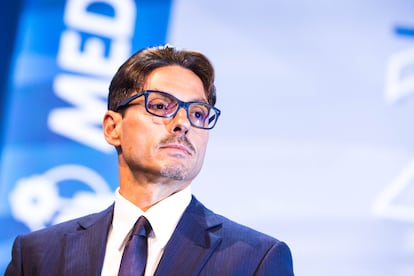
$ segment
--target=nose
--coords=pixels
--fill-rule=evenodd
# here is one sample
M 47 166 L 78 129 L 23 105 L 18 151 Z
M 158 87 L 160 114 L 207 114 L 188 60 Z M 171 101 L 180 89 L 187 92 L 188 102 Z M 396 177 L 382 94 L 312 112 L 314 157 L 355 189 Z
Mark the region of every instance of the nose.
M 181 133 L 186 134 L 190 128 L 191 126 L 187 116 L 187 112 L 184 108 L 180 108 L 176 114 L 172 119 L 171 123 L 172 125 L 171 129 L 173 133 Z

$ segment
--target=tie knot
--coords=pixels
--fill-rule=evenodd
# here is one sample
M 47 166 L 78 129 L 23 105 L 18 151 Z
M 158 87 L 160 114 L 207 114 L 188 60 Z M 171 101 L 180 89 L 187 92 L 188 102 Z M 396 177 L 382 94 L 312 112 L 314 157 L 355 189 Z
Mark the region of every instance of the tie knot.
M 138 235 L 142 237 L 148 237 L 148 236 L 152 229 L 151 225 L 145 216 L 140 216 L 134 226 L 133 231 L 133 235 Z

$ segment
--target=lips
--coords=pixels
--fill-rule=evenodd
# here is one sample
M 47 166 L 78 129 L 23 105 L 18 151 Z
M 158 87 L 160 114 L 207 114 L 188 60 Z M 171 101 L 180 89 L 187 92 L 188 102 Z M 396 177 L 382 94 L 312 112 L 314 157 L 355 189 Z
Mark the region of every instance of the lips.
M 166 144 L 161 146 L 160 149 L 168 149 L 177 150 L 183 152 L 188 155 L 192 155 L 192 151 L 187 147 L 185 145 L 179 144 Z
M 170 149 L 183 152 L 184 153 L 188 155 L 192 155 L 195 153 L 195 149 L 191 142 L 190 142 L 186 136 L 173 136 L 162 140 L 159 144 L 158 148 L 161 149 Z

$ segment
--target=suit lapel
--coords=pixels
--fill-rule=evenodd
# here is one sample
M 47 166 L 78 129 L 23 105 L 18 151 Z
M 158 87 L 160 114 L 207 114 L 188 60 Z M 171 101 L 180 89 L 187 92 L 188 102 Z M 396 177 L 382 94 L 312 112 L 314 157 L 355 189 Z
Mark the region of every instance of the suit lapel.
M 209 259 L 214 251 L 223 239 L 218 235 L 211 231 L 221 227 L 221 223 L 217 216 L 206 208 L 193 197 L 191 202 L 184 213 L 173 234 L 170 240 L 167 244 L 163 255 L 156 271 L 155 275 L 195 275 L 199 274 L 201 270 Z
M 106 247 L 106 243 L 109 227 L 111 223 L 113 214 L 113 205 L 98 215 L 85 218 L 79 221 L 77 231 L 67 234 L 65 238 L 65 264 L 63 267 L 65 268 L 64 275 L 100 275 L 101 271 Z

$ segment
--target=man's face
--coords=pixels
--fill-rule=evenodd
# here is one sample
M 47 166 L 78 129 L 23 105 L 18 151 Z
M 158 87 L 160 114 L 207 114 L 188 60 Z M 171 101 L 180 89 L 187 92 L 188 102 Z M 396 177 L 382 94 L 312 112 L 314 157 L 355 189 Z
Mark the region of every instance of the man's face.
M 119 134 L 119 142 L 121 165 L 127 166 L 132 173 L 154 177 L 157 182 L 159 177 L 166 180 L 170 179 L 189 182 L 198 174 L 202 166 L 208 140 L 208 131 L 191 126 L 185 110 L 181 108 L 174 118 L 162 118 L 156 117 L 146 112 L 144 103 L 146 99 L 142 96 L 131 102 L 131 106 L 127 107 L 123 118 L 118 126 Z M 167 66 L 156 69 L 147 77 L 144 90 L 157 90 L 169 93 L 181 100 L 186 102 L 191 101 L 207 102 L 203 85 L 199 77 L 189 70 L 179 66 Z

